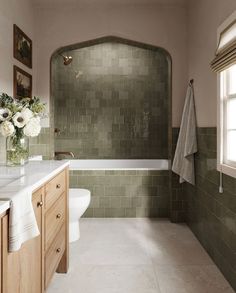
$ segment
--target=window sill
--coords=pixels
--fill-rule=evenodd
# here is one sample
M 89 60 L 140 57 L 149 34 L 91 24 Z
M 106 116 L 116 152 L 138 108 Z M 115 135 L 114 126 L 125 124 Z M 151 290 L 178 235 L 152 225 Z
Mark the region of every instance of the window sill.
M 230 166 L 225 164 L 219 164 L 217 165 L 217 169 L 219 172 L 223 172 L 222 173 L 232 177 L 235 178 L 236 178 L 236 168 Z

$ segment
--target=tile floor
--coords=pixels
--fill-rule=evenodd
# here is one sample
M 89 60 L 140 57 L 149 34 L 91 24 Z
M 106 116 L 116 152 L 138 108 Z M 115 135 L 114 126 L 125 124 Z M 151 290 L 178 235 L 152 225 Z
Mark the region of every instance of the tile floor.
M 167 220 L 135 219 L 81 219 L 81 239 L 70 246 L 70 269 L 67 275 L 55 275 L 49 287 L 47 293 L 227 293 L 235 293 L 186 225 L 172 224 Z

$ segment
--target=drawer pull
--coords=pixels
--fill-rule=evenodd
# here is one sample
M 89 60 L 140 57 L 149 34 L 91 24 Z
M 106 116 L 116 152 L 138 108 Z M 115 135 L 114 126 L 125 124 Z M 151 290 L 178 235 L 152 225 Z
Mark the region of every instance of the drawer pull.
M 58 253 L 62 252 L 61 251 L 61 248 L 57 248 L 56 251 Z
M 61 218 L 61 214 L 60 213 L 56 215 L 56 218 L 59 219 Z
M 37 207 L 42 207 L 43 206 L 43 202 L 41 201 L 37 203 Z
M 57 184 L 56 187 L 57 189 L 61 188 L 61 184 Z

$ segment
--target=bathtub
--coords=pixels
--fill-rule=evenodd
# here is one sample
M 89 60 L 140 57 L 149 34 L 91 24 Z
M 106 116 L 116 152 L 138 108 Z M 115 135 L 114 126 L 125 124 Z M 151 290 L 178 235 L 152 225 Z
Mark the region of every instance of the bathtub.
M 169 201 L 170 197 L 169 180 L 169 164 L 168 160 L 105 160 L 101 159 L 89 160 L 82 160 L 76 159 L 70 161 L 70 188 L 84 188 L 91 191 L 91 202 L 89 207 L 84 216 L 95 218 L 99 217 L 103 218 L 126 217 L 169 217 Z
M 81 159 L 77 159 L 73 160 L 70 160 L 70 170 L 169 170 L 170 168 L 170 164 L 169 160 L 153 159 L 149 160 L 141 159 L 133 159 L 123 160 L 115 159 L 117 160 L 97 159 L 87 159 L 85 160 Z

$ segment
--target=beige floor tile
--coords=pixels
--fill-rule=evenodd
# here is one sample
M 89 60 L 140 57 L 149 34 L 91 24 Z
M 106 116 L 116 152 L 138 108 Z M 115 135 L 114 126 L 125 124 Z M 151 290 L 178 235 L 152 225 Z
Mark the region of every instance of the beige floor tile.
M 81 229 L 81 240 L 70 245 L 70 269 L 68 274 L 55 275 L 49 288 L 47 293 L 232 293 L 234 292 L 190 230 L 186 225 L 171 224 L 168 220 L 136 219 L 82 219 L 80 227 Z
M 207 265 L 212 264 L 212 261 L 208 255 L 201 246 L 198 242 L 186 244 L 182 242 L 172 241 L 159 241 L 159 244 L 155 241 L 150 241 L 147 246 L 148 253 L 154 264 L 161 265 L 171 264 L 174 265 Z
M 84 237 L 81 237 L 80 244 L 94 243 L 98 244 L 100 243 L 104 244 L 104 239 L 107 244 L 112 245 L 123 245 L 125 239 L 125 243 L 131 245 L 136 244 L 137 246 L 141 240 L 142 243 L 143 238 L 145 238 L 140 228 L 134 220 L 130 219 L 120 221 L 117 219 L 98 219 L 95 221 L 90 219 L 87 221 L 82 221 L 82 225 L 81 234 Z M 85 223 L 86 229 L 84 226 Z
M 108 244 L 104 239 L 104 243 L 95 243 L 91 244 L 74 246 L 71 250 L 74 256 L 75 262 L 79 260 L 80 264 L 103 265 L 138 265 L 151 264 L 151 260 L 146 251 L 144 247 L 126 244 L 125 238 L 122 244 L 114 245 Z
M 198 241 L 190 230 L 186 225 L 179 225 L 164 221 L 160 222 L 156 221 L 150 221 L 150 224 L 146 223 L 143 227 L 144 238 L 146 242 L 146 248 L 151 259 L 154 264 L 161 265 L 171 264 L 174 265 L 208 265 L 213 264 L 211 259 Z
M 215 265 L 204 265 L 200 266 L 155 266 L 156 273 L 159 285 L 162 293 L 232 293 L 234 292 L 219 270 L 217 268 Z
M 47 293 L 66 293 L 104 293 L 160 293 L 156 279 L 155 273 L 152 266 L 103 266 L 79 265 L 71 270 L 66 278 L 59 275 L 56 275 Z

